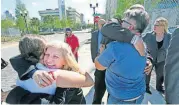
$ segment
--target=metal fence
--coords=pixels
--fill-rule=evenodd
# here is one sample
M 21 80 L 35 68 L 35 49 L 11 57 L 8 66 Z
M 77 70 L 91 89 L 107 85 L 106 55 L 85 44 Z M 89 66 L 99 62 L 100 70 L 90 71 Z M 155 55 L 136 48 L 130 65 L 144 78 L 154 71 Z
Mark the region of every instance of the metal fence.
M 157 0 L 159 1 L 155 0 L 145 0 L 144 3 L 145 8 L 148 13 L 149 13 L 150 17 L 150 22 L 146 30 L 145 31 L 145 32 L 153 30 L 154 23 L 157 18 L 159 17 L 163 17 L 167 19 L 169 24 L 169 29 L 167 30 L 172 33 L 179 24 L 179 0 Z M 153 3 L 153 1 L 158 1 L 155 3 Z
M 5 30 L 3 29 L 1 29 L 1 36 L 21 36 L 21 33 L 19 29 L 13 28 L 9 28 Z

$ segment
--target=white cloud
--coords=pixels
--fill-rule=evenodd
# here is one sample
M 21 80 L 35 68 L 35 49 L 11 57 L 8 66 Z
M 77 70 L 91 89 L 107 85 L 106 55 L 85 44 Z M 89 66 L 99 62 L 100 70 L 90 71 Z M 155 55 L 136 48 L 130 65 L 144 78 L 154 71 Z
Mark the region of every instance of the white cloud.
M 7 10 L 10 11 L 8 12 L 12 14 L 13 12 L 13 10 L 12 9 Z
M 89 0 L 72 0 L 72 2 L 81 3 L 83 3 Z
M 39 4 L 36 2 L 32 2 L 33 7 L 34 6 L 37 6 Z

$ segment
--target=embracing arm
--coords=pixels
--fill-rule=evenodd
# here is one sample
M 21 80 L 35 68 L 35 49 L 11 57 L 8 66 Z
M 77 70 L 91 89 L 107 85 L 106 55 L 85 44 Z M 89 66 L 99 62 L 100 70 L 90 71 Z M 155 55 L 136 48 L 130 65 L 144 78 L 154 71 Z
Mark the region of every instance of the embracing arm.
M 55 75 L 57 87 L 69 88 L 73 88 L 74 86 L 74 88 L 87 87 L 91 86 L 95 83 L 94 82 L 91 76 L 86 72 L 85 71 L 85 75 L 80 74 L 72 71 L 59 70 L 54 72 L 54 77 Z
M 135 35 L 130 32 L 131 31 L 125 28 L 122 28 L 121 25 L 115 23 L 111 23 L 109 24 L 108 24 L 103 27 L 102 27 L 101 31 L 103 36 L 107 38 L 108 39 L 105 39 L 102 40 L 102 44 L 108 44 L 106 43 L 105 42 L 109 42 L 105 40 L 110 39 L 108 40 L 113 40 L 117 41 L 122 42 L 132 43 L 130 42 L 134 39 L 133 38 Z M 103 41 L 104 40 L 104 42 Z
M 144 47 L 143 43 L 140 39 L 140 36 L 134 35 L 136 34 L 131 33 L 131 31 L 125 28 L 121 27 L 121 25 L 115 23 L 112 23 L 105 25 L 101 30 L 103 37 L 102 42 L 101 40 L 101 44 L 107 45 L 109 43 L 113 41 L 117 41 L 121 42 L 130 43 L 134 45 L 134 46 L 140 54 L 142 56 L 144 56 Z

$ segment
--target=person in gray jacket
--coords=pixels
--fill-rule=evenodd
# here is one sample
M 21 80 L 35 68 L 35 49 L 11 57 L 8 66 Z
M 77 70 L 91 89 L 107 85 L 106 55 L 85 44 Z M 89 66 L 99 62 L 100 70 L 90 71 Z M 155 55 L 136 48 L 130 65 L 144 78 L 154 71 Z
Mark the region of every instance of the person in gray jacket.
M 179 104 L 179 48 L 178 44 L 179 38 L 179 27 L 173 32 L 172 37 L 172 39 L 171 39 L 169 47 L 167 53 L 165 62 L 164 73 L 164 81 L 165 89 L 166 93 L 165 91 L 165 96 L 167 104 Z
M 148 33 L 143 37 L 145 44 L 146 42 L 147 47 L 149 50 L 153 59 L 154 64 L 156 73 L 156 90 L 157 90 L 162 93 L 164 93 L 164 90 L 162 85 L 164 81 L 164 77 L 163 72 L 165 61 L 166 55 L 166 51 L 169 45 L 169 42 L 171 38 L 171 34 L 167 32 L 168 28 L 168 22 L 165 18 L 161 17 L 160 17 L 158 18 L 157 18 L 154 24 L 154 31 L 150 33 Z M 148 88 L 147 88 L 150 92 L 149 88 L 149 85 L 150 81 L 151 73 L 147 76 L 146 80 L 146 84 Z

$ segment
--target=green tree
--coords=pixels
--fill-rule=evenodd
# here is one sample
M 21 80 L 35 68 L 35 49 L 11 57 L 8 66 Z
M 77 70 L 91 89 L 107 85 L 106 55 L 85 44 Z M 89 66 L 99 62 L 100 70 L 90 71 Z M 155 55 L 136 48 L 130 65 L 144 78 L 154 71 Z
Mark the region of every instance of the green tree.
M 131 6 L 135 4 L 139 4 L 144 5 L 144 0 L 118 0 L 117 5 L 118 3 L 118 7 L 116 11 L 115 16 L 116 17 L 122 18 L 124 12 Z M 160 0 L 152 0 L 150 1 L 151 0 L 147 1 L 151 3 L 148 3 L 151 5 L 146 5 L 145 9 L 147 10 L 151 9 L 150 10 L 156 7 L 156 5 L 160 2 L 162 1 Z
M 18 17 L 16 21 L 16 26 L 19 28 L 22 33 L 25 33 L 27 30 L 25 24 L 25 22 L 23 17 Z
M 1 28 L 7 30 L 9 28 L 15 27 L 15 23 L 11 20 L 7 18 L 3 20 L 1 20 Z
M 70 19 L 68 18 L 64 21 L 66 21 L 66 27 L 73 27 L 74 22 Z
M 43 20 L 43 26 L 42 24 L 43 28 L 53 29 L 52 28 L 54 27 L 54 20 L 53 16 L 49 15 L 47 16 L 45 16 Z
M 30 27 L 31 25 L 30 29 L 33 34 L 38 34 L 39 33 L 40 21 L 38 18 L 33 17 L 30 21 Z
M 89 24 L 88 23 L 87 28 L 93 28 L 94 24 Z
M 54 28 L 62 28 L 61 22 L 58 16 L 55 16 L 54 19 Z
M 62 28 L 71 27 L 73 27 L 73 23 L 74 24 L 72 20 L 67 18 L 68 19 L 64 18 L 61 20 L 61 24 Z
M 24 4 L 19 0 L 17 1 L 19 2 L 16 2 L 15 14 L 16 18 L 22 17 L 21 16 L 21 12 L 27 11 L 26 6 L 25 8 L 25 4 Z
M 124 12 L 131 6 L 135 4 L 142 4 L 143 5 L 144 4 L 144 0 L 118 0 L 117 5 L 118 3 L 118 7 L 115 14 L 115 17 L 120 17 L 121 18 L 122 17 Z
M 20 29 L 22 36 L 26 31 L 27 33 L 27 29 L 26 25 L 27 23 L 28 25 L 29 21 L 28 18 L 29 20 L 28 12 L 26 8 L 24 3 L 21 2 L 21 0 L 17 0 L 16 3 L 15 13 L 16 19 L 16 26 Z M 26 20 L 26 22 L 25 24 L 24 16 L 23 18 L 22 14 L 25 15 L 26 13 L 26 18 L 25 16 Z
M 81 24 L 79 23 L 74 23 L 72 28 L 76 30 L 81 28 Z
M 61 27 L 64 28 L 66 27 L 66 18 L 65 20 L 64 18 L 60 20 L 61 24 Z

